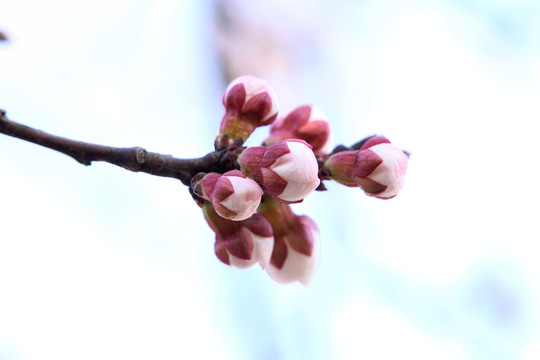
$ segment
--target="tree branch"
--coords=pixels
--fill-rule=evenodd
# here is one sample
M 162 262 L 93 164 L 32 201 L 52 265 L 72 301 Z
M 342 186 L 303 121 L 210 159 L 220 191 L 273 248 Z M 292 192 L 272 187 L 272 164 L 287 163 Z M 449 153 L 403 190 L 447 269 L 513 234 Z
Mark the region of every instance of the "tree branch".
M 82 164 L 89 165 L 94 161 L 104 161 L 134 172 L 143 172 L 154 175 L 179 179 L 184 184 L 189 186 L 191 180 L 198 172 L 223 172 L 234 169 L 236 165 L 236 153 L 224 150 L 212 152 L 200 158 L 188 159 L 175 158 L 170 155 L 166 155 L 150 152 L 140 147 L 123 148 L 106 146 L 73 140 L 50 134 L 12 121 L 7 118 L 5 110 L 0 109 L 0 133 L 34 143 L 53 150 L 66 154 Z

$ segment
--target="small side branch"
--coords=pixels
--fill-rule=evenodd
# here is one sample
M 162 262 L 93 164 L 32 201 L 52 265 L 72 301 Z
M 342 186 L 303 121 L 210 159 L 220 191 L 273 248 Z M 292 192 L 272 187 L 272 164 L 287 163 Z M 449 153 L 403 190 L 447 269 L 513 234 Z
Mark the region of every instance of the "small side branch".
M 110 163 L 131 171 L 148 173 L 154 175 L 179 179 L 184 185 L 189 185 L 192 178 L 199 172 L 222 172 L 234 168 L 234 159 L 232 159 L 223 152 L 212 152 L 200 158 L 188 159 L 175 158 L 172 156 L 149 152 L 140 147 L 121 148 L 88 143 L 69 139 L 47 133 L 15 122 L 8 119 L 4 110 L 0 109 L 0 133 L 34 143 L 65 154 L 71 157 L 81 164 L 89 165 L 94 161 L 101 161 Z

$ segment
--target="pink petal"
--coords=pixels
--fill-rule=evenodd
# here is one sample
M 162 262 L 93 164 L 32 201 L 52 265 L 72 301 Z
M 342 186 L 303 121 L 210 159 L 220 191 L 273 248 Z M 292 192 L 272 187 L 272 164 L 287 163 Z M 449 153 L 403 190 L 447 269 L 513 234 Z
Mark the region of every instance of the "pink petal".
M 244 178 L 246 178 L 246 176 L 242 171 L 238 170 L 231 170 L 221 174 L 224 176 L 234 176 Z
M 263 237 L 253 234 L 254 243 L 255 243 L 254 257 L 256 258 L 262 269 L 265 269 L 268 265 L 270 261 L 273 251 L 274 244 L 274 240 L 273 236 L 267 237 Z

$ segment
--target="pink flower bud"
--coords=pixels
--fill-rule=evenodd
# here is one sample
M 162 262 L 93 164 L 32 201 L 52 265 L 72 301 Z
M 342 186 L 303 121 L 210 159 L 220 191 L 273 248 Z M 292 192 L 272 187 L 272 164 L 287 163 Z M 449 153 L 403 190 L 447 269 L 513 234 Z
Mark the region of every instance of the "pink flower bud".
M 359 151 L 371 152 L 381 159 L 381 163 L 368 175 L 362 177 L 358 176 L 355 180 L 368 195 L 383 199 L 388 199 L 396 196 L 398 192 L 403 188 L 408 162 L 408 157 L 402 150 L 389 143 L 383 143 L 372 146 L 368 149 Z M 371 157 L 371 154 L 365 157 Z
M 318 175 L 318 164 L 309 144 L 304 141 L 295 139 L 291 140 L 276 142 L 267 147 L 254 147 L 248 148 L 239 156 L 238 161 L 243 172 L 250 177 L 263 186 L 270 195 L 284 202 L 300 202 L 317 188 L 320 182 Z
M 269 222 L 261 215 L 255 214 L 248 219 L 241 221 L 232 221 L 219 217 L 210 203 L 204 203 L 203 210 L 206 219 L 209 225 L 215 233 L 215 241 L 214 250 L 219 260 L 226 264 L 242 269 L 250 267 L 257 263 L 265 270 L 270 260 L 274 243 L 272 228 Z
M 345 151 L 334 154 L 325 162 L 325 166 L 330 172 L 330 177 L 335 180 L 347 186 L 359 186 L 365 191 L 367 195 L 383 199 L 387 199 L 395 197 L 404 184 L 405 175 L 408 163 L 408 157 L 403 151 L 393 145 L 385 138 L 381 136 L 377 136 L 368 140 L 359 150 L 353 151 Z
M 277 202 L 268 198 L 261 206 L 260 214 L 266 217 L 273 227 L 275 244 L 269 266 L 266 269 L 269 275 L 275 280 L 281 283 L 287 283 L 298 281 L 307 286 L 313 278 L 319 263 L 320 238 L 318 229 L 315 223 L 308 216 L 299 216 L 293 213 L 289 205 Z
M 223 174 L 211 173 L 206 175 L 194 185 L 195 192 L 205 199 L 211 202 L 218 214 L 223 217 L 232 220 L 238 221 L 248 219 L 256 210 L 260 203 L 263 191 L 259 185 L 240 171 L 236 170 L 232 170 Z
M 244 142 L 257 127 L 271 124 L 277 118 L 278 104 L 277 97 L 267 81 L 249 75 L 245 75 L 237 78 L 231 82 L 223 94 L 222 101 L 226 111 L 220 126 L 220 136 L 227 135 L 229 139 L 234 139 L 241 138 Z
M 282 118 L 277 119 L 271 126 L 269 137 L 265 140 L 265 144 L 269 144 L 273 142 L 294 138 L 304 140 L 313 147 L 313 151 L 316 155 L 329 153 L 332 147 L 331 140 L 331 130 L 326 115 L 316 107 L 309 105 L 301 105 L 292 110 L 289 114 Z

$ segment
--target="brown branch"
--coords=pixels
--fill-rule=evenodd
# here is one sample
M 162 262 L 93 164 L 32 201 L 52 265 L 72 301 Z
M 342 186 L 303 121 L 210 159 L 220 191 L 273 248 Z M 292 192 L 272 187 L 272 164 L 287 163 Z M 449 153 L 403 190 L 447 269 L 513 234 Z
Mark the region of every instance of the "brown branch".
M 233 143 L 228 147 L 224 145 L 226 139 L 217 139 L 215 145 L 217 150 L 199 158 L 187 159 L 176 158 L 170 155 L 165 155 L 148 151 L 141 147 L 129 147 L 125 148 L 106 146 L 78 141 L 50 134 L 10 120 L 7 118 L 5 110 L 0 109 L 0 133 L 40 145 L 67 155 L 83 165 L 89 165 L 94 161 L 101 161 L 113 164 L 134 172 L 143 172 L 153 175 L 179 179 L 184 185 L 189 186 L 193 177 L 199 173 L 217 172 L 221 173 L 238 168 L 237 158 L 244 148 L 239 144 Z M 350 148 L 340 145 L 330 154 L 317 156 L 321 184 L 316 190 L 322 191 L 327 190 L 322 181 L 331 179 L 327 170 L 324 166 L 324 162 L 331 154 L 346 150 L 350 150 Z
M 123 148 L 106 146 L 73 140 L 50 134 L 12 121 L 8 119 L 4 110 L 0 109 L 0 133 L 34 143 L 53 150 L 66 154 L 82 164 L 89 165 L 94 161 L 104 161 L 134 172 L 143 172 L 154 175 L 179 179 L 182 183 L 189 186 L 191 179 L 199 172 L 223 172 L 236 168 L 236 153 L 223 150 L 210 153 L 200 158 L 188 159 L 182 159 L 167 155 L 149 152 L 140 147 Z

